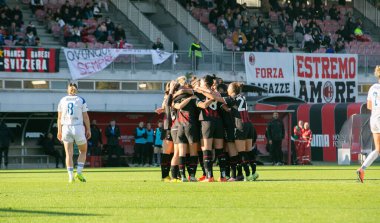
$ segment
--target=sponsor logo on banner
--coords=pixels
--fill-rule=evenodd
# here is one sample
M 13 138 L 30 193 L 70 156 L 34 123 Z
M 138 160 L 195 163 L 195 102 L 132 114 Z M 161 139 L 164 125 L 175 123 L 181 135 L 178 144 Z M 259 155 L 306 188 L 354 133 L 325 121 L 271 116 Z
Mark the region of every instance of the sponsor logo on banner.
M 334 103 L 355 102 L 358 94 L 357 87 L 357 56 L 349 54 L 295 54 L 294 57 L 295 81 L 296 91 L 296 96 L 308 102 L 315 103 Z
M 7 47 L 1 48 L 0 46 L 0 71 L 11 72 L 46 72 L 51 73 L 59 71 L 59 49 L 37 48 L 19 48 L 17 47 L 13 48 Z
M 284 53 L 268 53 L 246 52 L 244 56 L 245 60 L 246 73 L 247 77 L 247 83 L 262 87 L 268 90 L 268 95 L 285 95 L 294 96 L 294 90 L 293 82 L 294 84 L 293 71 L 293 59 L 292 54 Z

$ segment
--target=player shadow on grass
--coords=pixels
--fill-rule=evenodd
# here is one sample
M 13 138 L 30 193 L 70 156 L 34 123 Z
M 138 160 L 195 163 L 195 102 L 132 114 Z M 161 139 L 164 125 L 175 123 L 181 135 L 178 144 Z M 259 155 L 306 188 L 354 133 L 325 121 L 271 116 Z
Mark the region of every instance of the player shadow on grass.
M 2 216 L 1 213 L 7 212 L 14 213 L 34 214 L 43 215 L 47 215 L 64 216 L 103 216 L 105 215 L 87 213 L 83 213 L 65 212 L 49 211 L 31 210 L 14 209 L 10 208 L 0 208 L 0 212 L 0 216 L 4 217 L 6 216 Z M 11 217 L 10 215 L 9 217 Z

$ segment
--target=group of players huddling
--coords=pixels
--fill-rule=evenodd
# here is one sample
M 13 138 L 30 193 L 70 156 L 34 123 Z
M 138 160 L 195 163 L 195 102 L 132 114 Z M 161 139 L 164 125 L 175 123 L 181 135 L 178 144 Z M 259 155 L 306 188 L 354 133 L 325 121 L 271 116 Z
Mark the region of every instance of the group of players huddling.
M 213 164 L 216 159 L 220 169 L 219 182 L 247 181 L 254 181 L 259 177 L 251 150 L 256 134 L 253 126 L 249 119 L 247 103 L 245 98 L 241 93 L 242 84 L 235 82 L 225 85 L 221 79 L 211 75 L 207 75 L 200 79 L 195 77 L 188 79 L 182 76 L 167 84 L 162 108 L 157 109 L 157 113 L 164 113 L 164 118 L 163 151 L 161 164 L 162 180 L 166 182 L 194 182 L 198 181 L 205 182 L 214 182 Z M 198 162 L 202 168 L 203 176 L 197 179 L 196 174 Z M 246 175 L 243 176 L 243 169 Z

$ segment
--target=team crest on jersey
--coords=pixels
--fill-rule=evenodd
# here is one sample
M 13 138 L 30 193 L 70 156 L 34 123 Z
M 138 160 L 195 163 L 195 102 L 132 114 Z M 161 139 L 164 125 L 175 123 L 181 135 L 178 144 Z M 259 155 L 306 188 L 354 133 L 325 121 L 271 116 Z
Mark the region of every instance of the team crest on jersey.
M 249 56 L 249 61 L 250 65 L 253 65 L 251 66 L 255 65 L 255 60 L 256 62 L 255 55 L 252 53 L 250 53 Z
M 329 81 L 325 82 L 325 83 L 323 87 L 323 96 L 326 102 L 329 103 L 333 100 L 334 92 L 334 88 L 333 84 Z

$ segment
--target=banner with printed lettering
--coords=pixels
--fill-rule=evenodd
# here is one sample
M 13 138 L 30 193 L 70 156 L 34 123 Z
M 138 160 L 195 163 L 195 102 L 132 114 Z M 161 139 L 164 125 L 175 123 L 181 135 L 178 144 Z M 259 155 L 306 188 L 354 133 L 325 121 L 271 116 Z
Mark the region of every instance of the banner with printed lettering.
M 11 47 L 0 47 L 0 72 L 18 72 L 41 73 L 53 73 L 59 71 L 59 49 L 39 48 L 12 47 Z
M 358 95 L 358 60 L 357 55 L 351 54 L 294 54 L 294 63 L 296 95 L 299 98 L 311 103 L 336 103 L 355 102 Z
M 294 88 L 293 65 L 293 55 L 289 53 L 274 53 L 252 52 L 244 52 L 245 63 L 245 67 L 247 79 L 247 83 L 262 87 L 268 90 L 268 95 L 283 95 L 294 96 Z
M 151 55 L 153 64 L 161 64 L 173 54 L 162 51 L 159 51 L 147 49 L 78 49 L 64 48 L 64 52 L 68 63 L 70 72 L 73 80 L 84 78 L 101 71 L 109 65 L 120 55 Z

